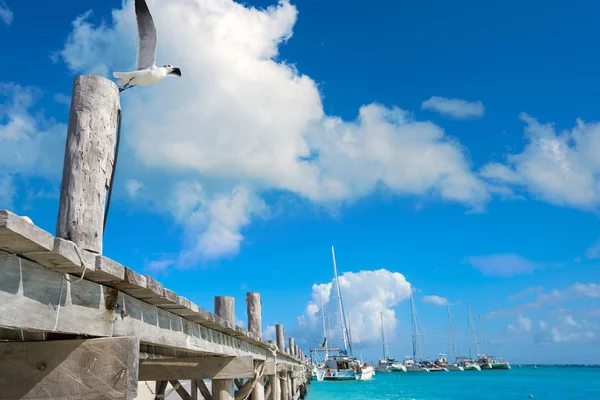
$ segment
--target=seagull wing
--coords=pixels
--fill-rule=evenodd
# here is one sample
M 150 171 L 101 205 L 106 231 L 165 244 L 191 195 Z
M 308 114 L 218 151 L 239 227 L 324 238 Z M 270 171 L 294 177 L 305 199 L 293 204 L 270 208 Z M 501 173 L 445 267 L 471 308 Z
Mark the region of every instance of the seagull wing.
M 137 20 L 139 38 L 137 58 L 136 66 L 136 70 L 141 70 L 150 68 L 155 64 L 156 56 L 157 35 L 154 23 L 151 15 L 145 0 L 135 0 L 135 9 Z

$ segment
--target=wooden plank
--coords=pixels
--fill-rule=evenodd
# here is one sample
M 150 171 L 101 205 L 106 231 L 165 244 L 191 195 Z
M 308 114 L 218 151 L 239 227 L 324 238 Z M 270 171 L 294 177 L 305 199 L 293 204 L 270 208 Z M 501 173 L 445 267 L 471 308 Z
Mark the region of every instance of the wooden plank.
M 0 325 L 7 328 L 37 331 L 48 331 L 95 336 L 113 336 L 113 311 L 107 308 L 116 298 L 116 292 L 89 281 L 83 280 L 77 283 L 70 283 L 62 273 L 46 269 L 35 263 L 11 254 L 0 252 Z
M 143 381 L 154 380 L 169 380 L 178 379 L 182 380 L 221 379 L 248 378 L 253 377 L 253 356 L 239 357 L 225 357 L 216 356 L 212 357 L 205 357 L 153 360 L 140 360 L 139 380 Z
M 80 276 L 83 270 L 79 256 L 78 256 L 75 244 L 60 238 L 54 238 L 54 244 L 51 252 L 44 251 L 42 252 L 33 252 L 25 253 L 23 256 L 34 261 L 43 266 L 50 269 L 65 273 L 72 273 Z M 96 257 L 93 253 L 79 251 L 83 260 L 86 270 L 86 275 L 95 270 Z
M 203 396 L 205 400 L 213 400 L 213 398 L 211 393 L 203 380 L 198 380 L 196 381 L 195 381 L 197 386 L 200 391 L 201 395 Z
M 171 383 L 171 384 L 175 390 L 183 400 L 192 400 L 191 396 L 186 390 L 180 383 L 178 380 L 170 380 L 169 383 Z
M 125 294 L 120 294 L 116 311 L 118 315 L 125 315 L 114 320 L 114 336 L 138 336 L 143 343 L 192 351 L 208 354 L 230 356 L 239 356 L 252 355 L 258 359 L 265 359 L 267 350 L 252 344 L 216 331 L 185 319 L 168 311 L 149 304 Z
M 24 218 L 18 216 L 7 210 L 0 210 L 0 250 L 15 254 L 22 254 L 32 252 L 39 252 L 52 251 L 54 239 L 51 234 L 39 228 L 28 221 Z
M 111 283 L 123 281 L 125 277 L 125 267 L 122 265 L 106 257 L 98 255 L 95 262 L 95 268 L 93 272 L 86 272 L 86 278 L 95 282 L 105 284 L 111 287 Z
M 84 398 L 89 399 L 134 399 L 137 395 L 137 383 L 138 367 L 137 358 L 139 341 L 133 337 L 70 340 L 35 342 L 5 342 L 0 344 L 0 399 Z
M 98 254 L 102 254 L 102 242 L 106 191 L 109 184 L 114 162 L 114 148 L 116 140 L 116 129 L 120 100 L 118 89 L 113 81 L 97 75 L 81 75 L 74 79 L 62 179 L 59 209 L 55 236 L 73 241 L 80 248 Z

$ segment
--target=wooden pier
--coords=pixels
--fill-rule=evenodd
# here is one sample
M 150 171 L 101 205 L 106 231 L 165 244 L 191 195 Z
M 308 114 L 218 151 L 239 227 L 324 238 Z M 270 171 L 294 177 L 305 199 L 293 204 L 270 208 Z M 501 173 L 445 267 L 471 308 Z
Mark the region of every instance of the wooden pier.
M 290 337 L 286 348 L 283 327 L 277 324 L 277 340 L 268 342 L 262 339 L 262 306 L 259 293 L 249 292 L 246 299 L 248 323 L 247 329 L 234 325 L 234 297 L 215 296 L 214 313 L 208 312 L 154 280 L 102 255 L 103 218 L 106 191 L 113 175 L 115 138 L 119 108 L 119 91 L 114 83 L 102 77 L 86 75 L 75 78 L 68 132 L 56 237 L 23 218 L 5 210 L 0 210 L 0 399 L 133 399 L 137 397 L 138 381 L 152 381 L 154 400 L 163 399 L 169 385 L 183 399 L 287 400 L 304 398 L 310 375 L 307 358 Z M 191 391 L 186 390 L 181 381 L 191 381 Z

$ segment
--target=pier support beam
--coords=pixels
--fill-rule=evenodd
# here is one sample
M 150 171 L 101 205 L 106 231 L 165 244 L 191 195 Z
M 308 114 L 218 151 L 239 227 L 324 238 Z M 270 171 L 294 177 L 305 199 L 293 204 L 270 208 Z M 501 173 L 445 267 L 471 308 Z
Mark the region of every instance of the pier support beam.
M 248 331 L 262 340 L 262 305 L 260 299 L 260 293 L 254 292 L 248 292 L 246 301 L 248 322 Z M 252 391 L 252 400 L 265 400 L 265 395 L 264 378 L 259 376 Z
M 0 399 L 19 399 L 23 398 L 34 399 L 76 398 L 83 399 L 132 399 L 137 397 L 139 341 L 136 337 L 121 337 L 117 338 L 109 338 L 28 342 L 0 342 Z
M 212 382 L 212 396 L 214 400 L 234 400 L 235 392 L 234 379 L 214 379 Z M 234 298 L 226 296 L 215 296 L 214 306 L 215 314 L 233 324 L 235 323 L 234 314 Z
M 287 373 L 284 371 L 279 374 L 277 374 L 278 376 L 277 380 L 279 384 L 279 390 L 280 394 L 279 398 L 274 398 L 274 400 L 289 400 L 288 396 Z M 282 324 L 275 324 L 276 334 L 276 341 L 280 352 L 285 353 L 286 350 L 285 345 L 284 330 Z
M 102 245 L 104 214 L 106 193 L 113 170 L 117 122 L 120 105 L 118 88 L 115 83 L 104 77 L 93 75 L 82 75 L 75 78 L 73 87 L 60 196 L 60 203 L 56 231 L 57 237 L 73 241 L 79 248 L 100 254 L 102 253 Z

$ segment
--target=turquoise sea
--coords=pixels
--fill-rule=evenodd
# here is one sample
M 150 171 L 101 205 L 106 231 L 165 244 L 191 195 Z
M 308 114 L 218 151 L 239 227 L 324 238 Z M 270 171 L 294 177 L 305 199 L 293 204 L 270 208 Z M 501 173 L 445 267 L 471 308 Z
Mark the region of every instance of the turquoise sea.
M 502 400 L 529 399 L 532 394 L 534 399 L 555 400 L 575 399 L 580 400 L 600 400 L 600 367 L 538 366 L 536 370 L 530 366 L 514 367 L 510 370 L 502 370 L 426 373 L 377 373 L 372 381 L 324 382 L 313 380 L 309 388 L 307 400 L 365 400 L 372 399 L 417 400 L 483 400 L 487 399 Z

